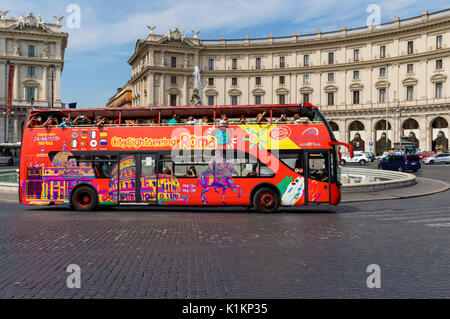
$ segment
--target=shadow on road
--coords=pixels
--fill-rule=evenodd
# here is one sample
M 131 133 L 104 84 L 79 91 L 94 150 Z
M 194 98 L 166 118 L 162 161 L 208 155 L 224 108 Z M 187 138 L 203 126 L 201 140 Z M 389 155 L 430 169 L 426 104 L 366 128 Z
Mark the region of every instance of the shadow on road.
M 221 213 L 232 214 L 246 214 L 265 215 L 263 214 L 258 214 L 254 208 L 248 208 L 240 206 L 230 206 L 226 207 L 220 206 L 211 206 L 207 207 L 199 206 L 191 206 L 187 207 L 179 206 L 172 206 L 168 207 L 162 206 L 143 206 L 126 206 L 118 207 L 100 206 L 96 211 L 90 212 L 77 212 L 65 206 L 26 207 L 25 210 L 31 212 L 31 211 L 48 212 L 62 212 L 85 215 L 89 214 L 93 215 L 101 213 L 114 213 L 112 214 L 122 213 L 196 213 L 200 214 L 204 213 L 223 214 Z M 350 206 L 344 207 L 324 206 L 301 206 L 297 207 L 280 207 L 276 213 L 266 215 L 293 214 L 335 214 L 343 210 L 347 213 L 350 209 L 355 212 L 356 208 Z

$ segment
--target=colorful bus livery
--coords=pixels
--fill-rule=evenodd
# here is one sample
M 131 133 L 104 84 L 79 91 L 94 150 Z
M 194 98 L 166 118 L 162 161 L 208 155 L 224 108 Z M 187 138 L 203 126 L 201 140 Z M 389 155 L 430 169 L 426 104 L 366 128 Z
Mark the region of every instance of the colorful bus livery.
M 83 113 L 87 118 L 98 114 L 109 119 L 119 118 L 119 125 L 92 126 L 46 127 L 25 128 L 23 136 L 24 141 L 21 154 L 19 196 L 21 204 L 34 205 L 70 205 L 77 210 L 93 210 L 99 205 L 118 205 L 135 204 L 158 205 L 234 205 L 253 206 L 260 212 L 274 212 L 280 206 L 292 206 L 316 204 L 338 204 L 340 200 L 339 170 L 336 145 L 349 146 L 336 141 L 327 123 L 317 108 L 310 105 L 260 105 L 256 106 L 230 106 L 169 108 L 165 107 L 131 109 L 33 110 L 30 116 L 38 114 L 43 118 L 50 116 L 74 118 Z M 270 117 L 267 123 L 231 123 L 224 125 L 216 124 L 216 115 L 226 114 L 230 117 L 241 115 L 255 116 L 264 110 Z M 199 118 L 206 116 L 213 119 L 213 123 L 206 125 L 188 125 L 169 126 L 163 122 L 175 113 L 185 116 L 192 115 Z M 298 113 L 309 120 L 300 124 L 282 123 L 274 124 L 274 118 L 283 113 L 290 114 Z M 138 118 L 158 118 L 156 125 L 129 126 L 124 121 Z

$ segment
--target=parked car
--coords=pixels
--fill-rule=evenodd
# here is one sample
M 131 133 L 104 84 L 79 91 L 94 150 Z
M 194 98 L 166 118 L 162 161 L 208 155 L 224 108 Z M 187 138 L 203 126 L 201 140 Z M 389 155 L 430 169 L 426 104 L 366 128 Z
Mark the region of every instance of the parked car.
M 341 160 L 340 163 L 341 165 L 345 165 L 347 163 L 358 163 L 361 165 L 367 164 L 370 160 L 366 154 L 362 152 L 355 152 L 353 158 L 352 157 L 351 159 L 349 154 L 344 155 Z
M 423 159 L 422 162 L 422 163 L 427 164 L 450 164 L 450 153 L 443 153 L 432 156 Z
M 411 170 L 415 172 L 421 168 L 421 165 L 418 154 L 411 154 L 407 155 L 403 154 L 389 154 L 379 162 L 378 167 L 379 169 L 399 171 L 398 170 L 406 171 Z
M 384 152 L 383 154 L 375 157 L 375 159 L 379 161 L 386 157 L 386 156 L 390 154 L 395 155 L 402 155 L 402 153 L 398 152 Z
M 425 159 L 423 158 L 431 157 L 436 155 L 436 153 L 432 151 L 423 151 L 418 153 L 420 161 L 421 160 Z
M 12 156 L 0 156 L 0 164 L 8 165 L 9 166 L 13 165 L 13 160 Z
M 364 154 L 366 154 L 370 161 L 373 162 L 375 160 L 375 156 L 374 153 L 370 152 L 364 152 Z

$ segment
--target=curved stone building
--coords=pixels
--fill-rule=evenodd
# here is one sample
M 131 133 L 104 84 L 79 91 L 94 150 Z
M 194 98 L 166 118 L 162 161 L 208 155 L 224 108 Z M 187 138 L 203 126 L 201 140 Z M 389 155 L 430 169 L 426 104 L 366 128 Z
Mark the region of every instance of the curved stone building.
M 175 105 L 189 105 L 193 89 L 193 74 L 195 65 L 200 68 L 203 88 L 203 100 L 205 104 L 244 104 L 298 103 L 309 102 L 317 105 L 329 120 L 338 140 L 356 143 L 367 151 L 381 152 L 387 142 L 381 135 L 386 132 L 386 117 L 388 121 L 388 143 L 398 142 L 401 136 L 406 136 L 423 150 L 448 148 L 450 113 L 450 83 L 448 79 L 450 60 L 450 8 L 429 14 L 425 9 L 420 16 L 404 19 L 396 18 L 391 22 L 380 25 L 348 29 L 344 27 L 337 31 L 300 35 L 294 33 L 290 36 L 250 39 L 246 36 L 242 39 L 200 40 L 196 31 L 192 38 L 177 29 L 171 30 L 165 35 L 155 35 L 152 28 L 147 38 L 136 42 L 135 52 L 128 62 L 132 67 L 131 85 L 133 106 Z

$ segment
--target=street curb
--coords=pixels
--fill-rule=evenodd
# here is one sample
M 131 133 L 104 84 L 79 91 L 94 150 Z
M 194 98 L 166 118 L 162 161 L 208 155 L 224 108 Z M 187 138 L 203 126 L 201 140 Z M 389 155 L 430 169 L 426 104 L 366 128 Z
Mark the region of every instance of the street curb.
M 417 197 L 426 196 L 446 191 L 446 190 L 450 189 L 450 184 L 440 180 L 436 180 L 428 178 L 420 177 L 416 177 L 416 180 L 429 180 L 433 182 L 438 183 L 442 185 L 438 190 L 416 194 L 397 196 L 391 196 L 381 197 L 370 199 L 365 199 L 345 200 L 341 200 L 340 204 L 341 203 L 365 202 L 367 201 L 388 200 L 404 199 Z M 372 194 L 377 192 L 361 192 L 363 193 L 367 193 Z M 349 194 L 356 194 L 354 193 L 346 193 Z

